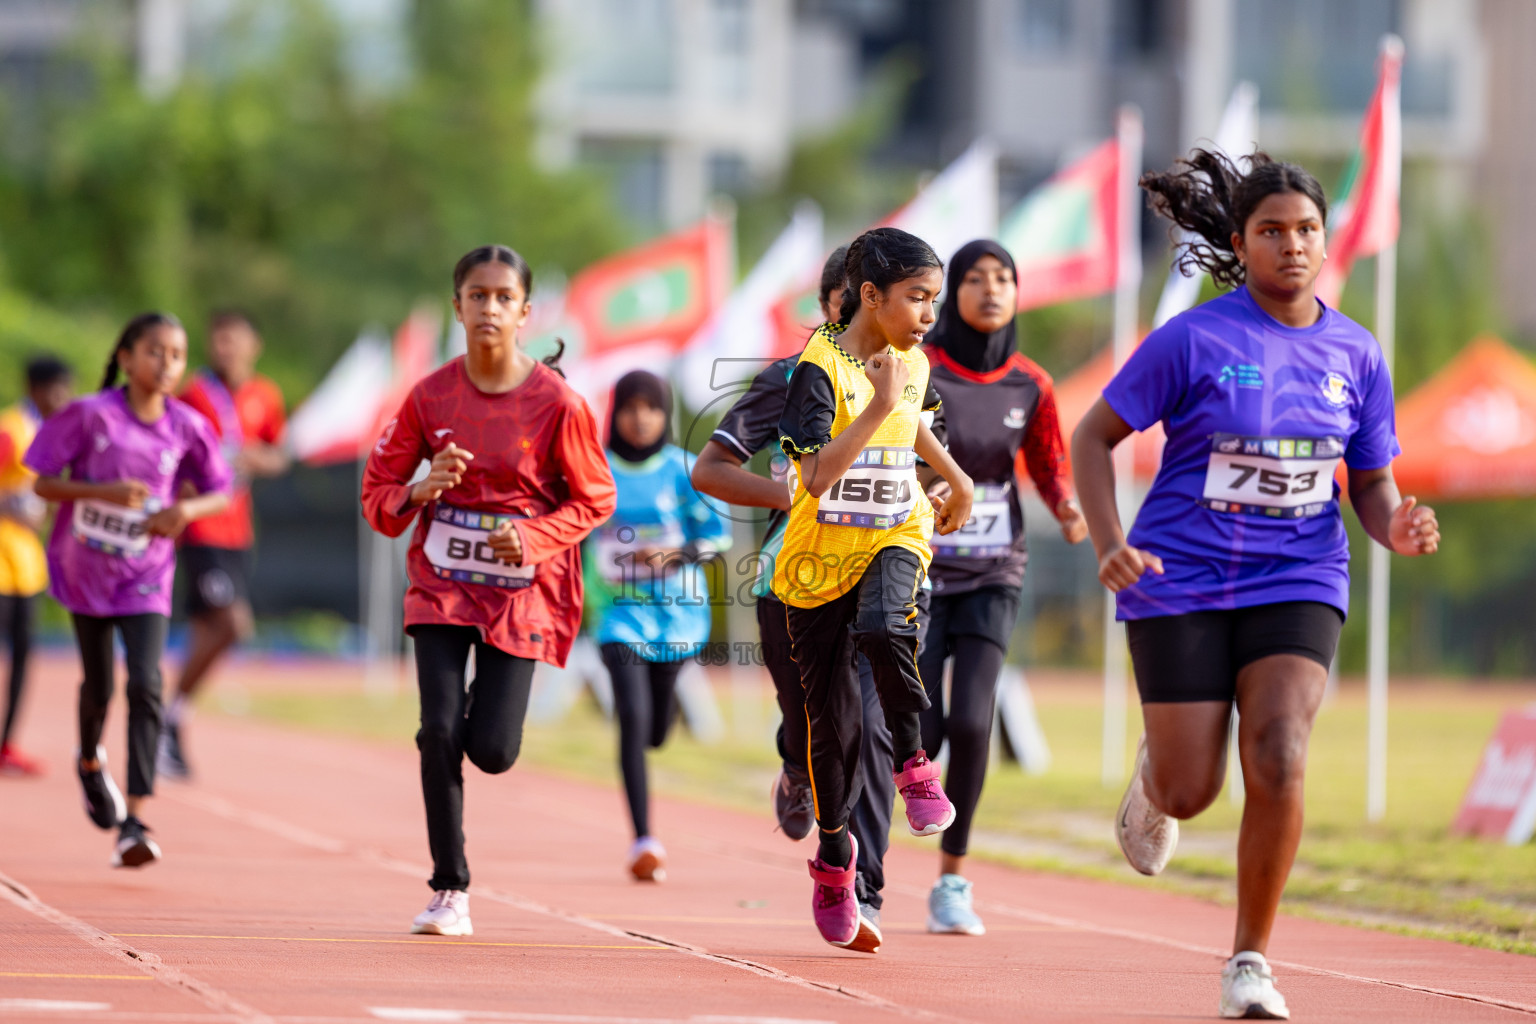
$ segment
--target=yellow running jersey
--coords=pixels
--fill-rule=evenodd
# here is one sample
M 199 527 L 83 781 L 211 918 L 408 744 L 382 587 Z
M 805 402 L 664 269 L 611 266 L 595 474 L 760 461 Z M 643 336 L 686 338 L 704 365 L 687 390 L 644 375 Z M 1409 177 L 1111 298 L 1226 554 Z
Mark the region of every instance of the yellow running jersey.
M 776 558 L 772 589 L 784 603 L 803 608 L 815 607 L 841 597 L 857 585 L 874 554 L 889 546 L 905 547 L 919 557 L 925 570 L 930 562 L 934 511 L 917 479 L 914 446 L 922 411 L 937 410 L 941 401 L 930 385 L 928 359 L 915 348 L 895 354 L 906 363 L 910 377 L 902 398 L 846 473 L 818 499 L 807 491 L 798 473 L 782 549 Z M 843 431 L 867 406 L 875 393 L 862 362 L 849 354 L 837 342 L 845 326 L 826 323 L 811 336 L 794 371 L 780 424 L 781 448 L 792 460 L 817 451 Z
M 48 576 L 45 553 L 37 534 L 25 524 L 5 515 L 4 510 L 21 502 L 37 500 L 31 492 L 35 475 L 23 465 L 22 461 L 36 433 L 36 421 L 28 409 L 18 405 L 0 411 L 0 596 L 33 596 L 47 588 Z

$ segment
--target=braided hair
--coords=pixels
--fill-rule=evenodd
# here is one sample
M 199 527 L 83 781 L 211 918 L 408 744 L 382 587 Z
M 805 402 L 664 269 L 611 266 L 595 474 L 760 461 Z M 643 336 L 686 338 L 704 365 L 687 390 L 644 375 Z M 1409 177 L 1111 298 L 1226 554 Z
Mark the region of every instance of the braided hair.
M 116 385 L 120 370 L 118 358 L 121 353 L 130 351 L 135 343 L 153 328 L 164 326 L 180 329 L 182 325 L 174 315 L 156 310 L 139 314 L 131 319 L 123 329 L 106 364 L 101 390 L 108 389 Z
M 839 324 L 848 325 L 860 306 L 862 285 L 866 282 L 873 283 L 882 293 L 893 284 L 918 276 L 928 269 L 944 267 L 942 262 L 928 244 L 916 236 L 895 227 L 878 227 L 862 233 L 848 247 L 844 265 L 845 286 L 839 311 Z

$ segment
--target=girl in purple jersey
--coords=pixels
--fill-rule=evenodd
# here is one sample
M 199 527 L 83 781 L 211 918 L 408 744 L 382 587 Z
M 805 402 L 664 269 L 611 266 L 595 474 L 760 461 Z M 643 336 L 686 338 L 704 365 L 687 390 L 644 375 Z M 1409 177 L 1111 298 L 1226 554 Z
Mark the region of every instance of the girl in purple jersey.
M 178 320 L 165 313 L 145 313 L 127 323 L 112 353 L 100 393 L 76 401 L 42 424 L 26 456 L 26 465 L 37 473 L 36 495 L 60 503 L 48 549 L 51 592 L 72 615 L 84 674 L 79 696 L 80 751 L 78 769 L 88 816 L 99 828 L 120 830 L 112 861 L 115 867 L 136 867 L 160 858 L 160 850 L 140 818 L 143 801 L 153 793 L 156 746 L 161 727 L 161 657 L 167 632 L 175 558 L 174 539 L 189 523 L 224 509 L 231 475 L 207 420 L 173 396 L 186 367 L 187 338 Z M 114 684 L 113 631 L 122 635 L 128 674 L 128 797 L 126 804 L 107 769 L 101 736 Z M 120 372 L 127 382 L 115 387 Z
M 1355 514 L 1370 537 L 1402 556 L 1431 554 L 1440 540 L 1434 512 L 1399 494 L 1389 463 L 1397 453 L 1390 376 L 1381 350 L 1369 333 L 1317 299 L 1314 287 L 1325 253 L 1326 199 L 1307 171 L 1257 152 L 1246 175 L 1221 154 L 1198 150 L 1175 169 L 1142 177 L 1156 210 L 1197 237 L 1180 255 L 1181 267 L 1199 267 L 1232 291 L 1175 318 L 1148 336 L 1078 427 L 1072 445 L 1074 475 L 1100 565 L 1099 577 L 1114 593 L 1127 633 L 1146 730 L 1116 823 L 1117 839 L 1131 865 L 1149 876 L 1164 868 L 1177 842 L 1177 822 L 1209 807 L 1224 782 L 1230 716 L 1235 702 L 1246 800 L 1238 842 L 1238 910 L 1233 954 L 1223 970 L 1221 1016 L 1288 1019 L 1265 957 L 1276 910 L 1301 836 L 1306 750 L 1348 604 L 1348 549 L 1334 476 L 1342 458 Z M 1167 436 L 1162 466 L 1127 538 L 1116 510 L 1111 450 L 1131 433 L 1161 421 Z

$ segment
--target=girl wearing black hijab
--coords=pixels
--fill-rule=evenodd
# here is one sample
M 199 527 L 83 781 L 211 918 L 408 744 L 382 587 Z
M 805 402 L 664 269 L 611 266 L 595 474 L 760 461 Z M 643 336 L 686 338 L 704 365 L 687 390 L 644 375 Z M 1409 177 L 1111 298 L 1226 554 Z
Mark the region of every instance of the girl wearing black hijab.
M 645 750 L 662 746 L 676 713 L 675 682 L 686 659 L 697 653 L 709 636 L 711 615 L 702 560 L 730 545 L 729 527 L 690 485 L 686 452 L 670 442 L 671 390 L 663 379 L 640 369 L 627 374 L 616 383 L 611 406 L 608 457 L 617 492 L 616 511 L 588 545 L 590 567 L 601 582 L 592 587 L 598 642 L 611 679 L 619 731 L 619 761 L 635 836 L 626 865 L 636 880 L 660 882 L 665 876 L 665 849 L 651 834 Z
M 932 706 L 922 714 L 923 749 L 936 752 L 947 738 L 950 758 L 944 788 L 957 809 L 956 821 L 941 837 L 941 875 L 929 895 L 929 932 L 983 935 L 985 927 L 972 908 L 971 885 L 961 874 L 970 829 L 985 777 L 998 681 L 1017 614 L 1027 558 L 1019 478 L 1027 472 L 1042 500 L 1054 513 L 1069 544 L 1086 537 L 1086 525 L 1071 491 L 1050 376 L 1017 350 L 1016 320 L 1017 276 L 1013 257 L 995 241 L 975 240 L 958 249 L 950 262 L 945 301 L 923 347 L 931 362 L 931 382 L 943 400 L 944 420 L 933 428 L 960 467 L 976 481 L 972 520 L 958 532 L 933 538 L 932 597 L 929 631 L 918 662 Z M 943 700 L 944 662 L 953 658 L 951 694 L 947 708 Z

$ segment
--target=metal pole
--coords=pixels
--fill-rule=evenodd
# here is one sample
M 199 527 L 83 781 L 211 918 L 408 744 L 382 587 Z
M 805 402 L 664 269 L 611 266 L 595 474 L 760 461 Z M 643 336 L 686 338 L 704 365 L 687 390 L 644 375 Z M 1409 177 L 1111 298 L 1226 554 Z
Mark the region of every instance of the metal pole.
M 1372 543 L 1369 561 L 1368 713 L 1367 819 L 1373 822 L 1383 820 L 1386 808 L 1389 592 L 1390 574 L 1390 552 L 1381 545 Z M 1382 250 L 1377 257 L 1376 308 L 1376 332 L 1389 373 L 1393 365 L 1395 317 L 1396 244 Z
M 1120 158 L 1117 221 L 1118 270 L 1113 312 L 1113 353 L 1116 370 L 1125 363 L 1135 343 L 1137 330 L 1137 304 L 1142 268 L 1141 264 L 1138 178 L 1140 174 L 1143 139 L 1142 114 L 1134 105 L 1124 105 L 1118 113 L 1117 132 Z M 1117 787 L 1124 781 L 1128 670 L 1124 628 L 1115 618 L 1115 596 L 1106 592 L 1104 624 L 1104 673 L 1102 759 L 1102 783 L 1107 787 Z M 1116 502 L 1121 522 L 1128 524 L 1133 513 L 1134 463 L 1134 438 L 1129 438 L 1113 451 Z
M 1373 822 L 1383 820 L 1386 808 L 1389 596 L 1390 569 L 1389 552 L 1379 544 L 1372 543 L 1369 564 L 1368 720 L 1367 819 Z M 1389 375 L 1394 365 L 1397 249 L 1395 237 L 1377 254 L 1375 302 L 1375 331 Z M 1401 177 L 1401 139 L 1400 92 L 1394 76 L 1392 85 L 1384 91 L 1380 155 L 1383 165 L 1378 171 L 1378 189 L 1389 190 L 1392 202 L 1398 202 Z M 1382 61 L 1401 61 L 1403 44 L 1399 37 L 1388 33 L 1381 41 Z

